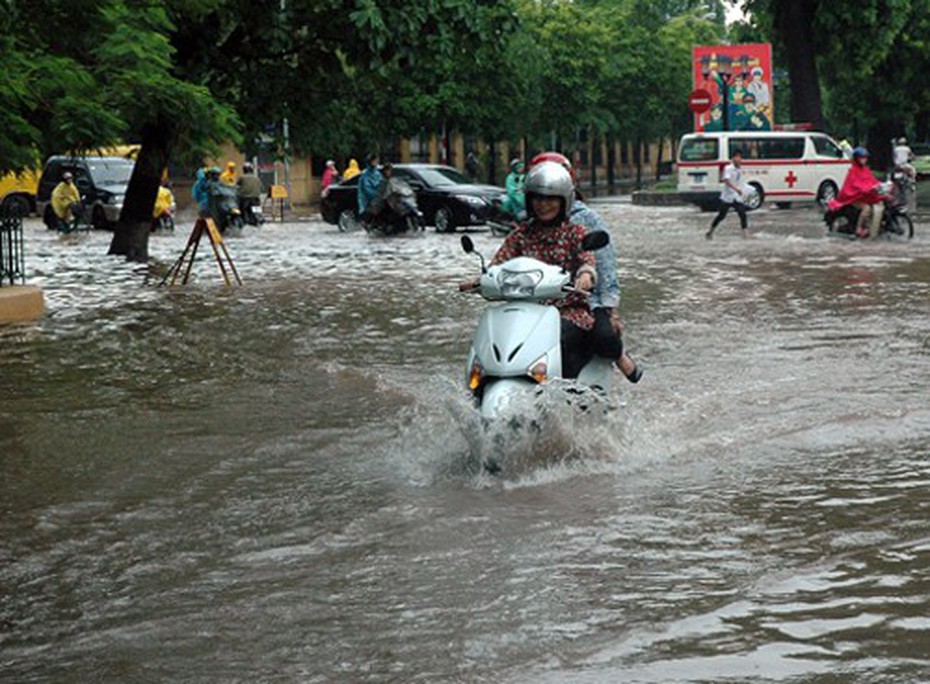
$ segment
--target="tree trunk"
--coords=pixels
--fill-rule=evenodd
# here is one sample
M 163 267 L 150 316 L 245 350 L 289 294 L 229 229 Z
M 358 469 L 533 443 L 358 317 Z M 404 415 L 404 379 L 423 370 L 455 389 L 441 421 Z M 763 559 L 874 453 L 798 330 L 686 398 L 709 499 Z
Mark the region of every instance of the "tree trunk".
M 870 167 L 875 171 L 881 171 L 885 169 L 891 169 L 893 165 L 893 153 L 892 140 L 899 136 L 903 128 L 899 121 L 884 119 L 876 121 L 868 130 L 868 144 L 870 155 Z
M 634 158 L 636 169 L 636 179 L 635 188 L 638 190 L 642 190 L 642 138 L 637 134 L 634 150 Z
M 787 53 L 791 87 L 790 105 L 792 121 L 799 123 L 811 123 L 815 130 L 824 130 L 824 123 L 822 101 L 816 62 L 816 49 L 813 32 L 813 28 L 816 10 L 816 3 L 806 0 L 778 0 L 774 4 L 776 30 L 780 36 Z
M 614 133 L 608 134 L 607 161 L 607 182 L 612 193 L 615 185 L 615 174 L 616 154 L 615 150 L 616 142 L 616 138 Z
M 167 123 L 160 119 L 155 124 L 148 126 L 143 130 L 142 143 L 130 180 L 120 217 L 112 239 L 108 254 L 125 256 L 126 260 L 144 263 L 148 261 L 148 241 L 152 223 L 152 214 L 158 191 L 167 162 L 173 139 L 172 131 Z
M 664 139 L 660 137 L 657 144 L 656 158 L 654 163 L 655 179 L 658 182 L 661 178 L 661 173 L 664 144 Z
M 599 144 L 600 136 L 596 131 L 592 131 L 589 142 L 588 141 L 589 151 L 590 173 L 591 196 L 596 197 L 597 195 L 597 158 L 596 151 Z
M 930 135 L 930 110 L 923 109 L 917 113 L 915 121 L 915 141 L 925 141 Z

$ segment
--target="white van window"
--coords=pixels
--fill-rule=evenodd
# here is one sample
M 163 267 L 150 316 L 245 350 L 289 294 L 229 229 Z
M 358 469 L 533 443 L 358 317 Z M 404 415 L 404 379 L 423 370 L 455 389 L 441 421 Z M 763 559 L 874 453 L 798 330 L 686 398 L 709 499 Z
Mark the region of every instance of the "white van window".
M 679 154 L 680 161 L 688 162 L 715 161 L 718 159 L 718 139 L 714 138 L 686 138 L 682 142 Z
M 841 148 L 828 138 L 820 136 L 814 136 L 812 139 L 817 154 L 821 156 L 839 159 L 845 158 Z
M 731 139 L 729 143 L 729 154 L 730 158 L 738 150 L 742 152 L 744 159 L 756 159 L 760 160 L 775 159 L 781 160 L 788 159 L 800 159 L 804 156 L 805 142 L 804 137 L 787 137 L 767 138 L 761 136 L 757 138 L 747 138 Z

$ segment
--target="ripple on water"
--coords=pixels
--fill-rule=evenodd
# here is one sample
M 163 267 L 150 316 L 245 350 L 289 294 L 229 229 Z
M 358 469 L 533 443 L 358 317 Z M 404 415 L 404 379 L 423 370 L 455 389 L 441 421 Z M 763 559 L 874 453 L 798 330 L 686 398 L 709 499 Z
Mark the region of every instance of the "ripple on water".
M 91 680 L 109 672 L 161 678 L 267 679 L 270 661 L 282 677 L 310 681 L 696 681 L 835 678 L 860 682 L 925 680 L 928 602 L 927 409 L 930 240 L 921 234 L 911 245 L 849 244 L 826 239 L 807 213 L 756 212 L 751 219 L 759 239 L 743 241 L 734 227 L 712 242 L 702 239 L 708 217 L 689 210 L 619 206 L 604 209 L 620 257 L 626 345 L 647 371 L 639 386 L 619 382 L 608 415 L 580 417 L 545 403 L 547 428 L 508 443 L 513 469 L 493 478 L 476 472 L 481 455 L 500 446 L 483 428 L 462 386 L 469 336 L 485 303 L 454 288 L 479 268 L 453 237 L 431 233 L 409 240 L 375 240 L 314 222 L 275 224 L 228 242 L 246 285 L 227 292 L 209 253 L 200 255 L 191 284 L 165 291 L 146 270 L 104 256 L 111 236 L 98 232 L 64 241 L 34 225 L 28 229 L 27 262 L 46 291 L 50 313 L 35 326 L 0 331 L 3 399 L 0 405 L 4 558 L 0 576 L 9 597 L 0 607 L 6 670 L 11 678 Z M 175 235 L 153 237 L 150 250 L 159 267 L 174 263 L 188 238 L 183 225 Z M 489 257 L 501 240 L 472 231 L 478 249 Z

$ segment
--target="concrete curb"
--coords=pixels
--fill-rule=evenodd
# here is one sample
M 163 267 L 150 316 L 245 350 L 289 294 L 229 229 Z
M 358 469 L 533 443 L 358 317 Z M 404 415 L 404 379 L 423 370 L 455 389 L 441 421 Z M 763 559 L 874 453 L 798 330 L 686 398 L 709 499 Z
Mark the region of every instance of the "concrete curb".
M 40 288 L 32 286 L 12 286 L 10 287 L 0 287 L 0 323 L 31 321 L 37 320 L 44 312 L 44 296 Z

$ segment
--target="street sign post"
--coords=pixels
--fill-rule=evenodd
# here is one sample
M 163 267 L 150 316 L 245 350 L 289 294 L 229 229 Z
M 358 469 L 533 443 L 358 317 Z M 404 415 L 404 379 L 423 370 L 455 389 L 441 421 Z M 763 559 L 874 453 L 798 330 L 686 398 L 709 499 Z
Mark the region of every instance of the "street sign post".
M 701 89 L 692 90 L 688 100 L 689 108 L 696 114 L 701 114 L 707 112 L 711 108 L 712 102 L 712 96 L 707 90 Z

